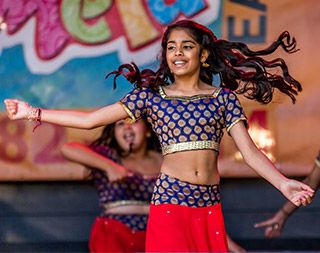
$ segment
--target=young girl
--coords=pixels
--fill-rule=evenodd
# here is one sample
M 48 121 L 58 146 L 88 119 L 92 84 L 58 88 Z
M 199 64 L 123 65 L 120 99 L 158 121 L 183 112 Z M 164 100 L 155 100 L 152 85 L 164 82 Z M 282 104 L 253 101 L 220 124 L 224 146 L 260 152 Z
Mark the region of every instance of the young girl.
M 88 168 L 86 178 L 91 177 L 98 193 L 99 199 L 99 204 L 101 211 L 100 216 L 96 218 L 92 228 L 89 243 L 90 252 L 145 252 L 145 233 L 150 202 L 156 177 L 159 173 L 162 160 L 162 155 L 158 152 L 160 147 L 158 141 L 144 120 L 140 120 L 133 124 L 128 124 L 124 119 L 109 125 L 104 128 L 100 137 L 89 146 L 79 143 L 72 142 L 64 144 L 62 148 L 62 154 L 69 160 L 83 164 Z
M 70 127 L 89 129 L 107 124 L 129 117 L 133 121 L 145 116 L 151 124 L 159 139 L 164 157 L 160 175 L 157 180 L 151 203 L 147 232 L 146 251 L 199 251 L 223 252 L 228 250 L 227 246 L 223 218 L 221 211 L 217 162 L 220 144 L 224 127 L 232 137 L 248 165 L 280 191 L 295 205 L 306 205 L 313 195 L 313 190 L 308 186 L 300 182 L 288 179 L 279 172 L 268 158 L 256 148 L 246 129 L 246 118 L 234 90 L 260 102 L 267 103 L 271 101 L 274 87 L 288 95 L 294 102 L 296 93 L 301 90 L 300 84 L 288 74 L 287 67 L 282 59 L 267 61 L 260 56 L 272 53 L 280 46 L 287 52 L 295 51 L 295 43 L 286 31 L 267 49 L 255 52 L 250 50 L 245 44 L 219 40 L 215 36 L 208 28 L 192 21 L 182 19 L 166 29 L 161 43 L 162 49 L 159 69 L 155 72 L 148 70 L 139 71 L 134 64 L 120 66 L 118 70 L 111 73 L 117 76 L 122 74 L 137 87 L 119 102 L 102 108 L 93 112 L 85 112 L 46 110 L 32 107 L 22 101 L 11 99 L 5 100 L 6 108 L 10 119 L 28 119 L 40 122 L 44 121 Z M 222 82 L 220 89 L 212 85 L 213 74 L 220 74 Z M 278 67 L 283 71 L 282 75 L 272 74 L 268 70 Z

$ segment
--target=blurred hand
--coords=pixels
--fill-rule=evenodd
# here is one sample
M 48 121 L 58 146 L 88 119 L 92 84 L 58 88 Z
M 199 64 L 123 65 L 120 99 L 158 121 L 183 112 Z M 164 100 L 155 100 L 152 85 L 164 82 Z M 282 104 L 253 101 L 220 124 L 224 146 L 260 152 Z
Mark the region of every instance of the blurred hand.
M 111 182 L 115 181 L 120 180 L 125 177 L 128 177 L 133 175 L 133 173 L 124 167 L 120 165 L 119 166 L 112 168 L 109 169 L 107 173 L 110 181 Z
M 280 185 L 280 186 L 279 190 L 283 193 L 286 198 L 291 201 L 294 205 L 298 206 L 302 205 L 305 206 L 311 203 L 312 199 L 314 195 L 314 191 L 312 188 L 305 184 L 301 182 L 294 180 L 290 179 L 285 181 Z
M 270 238 L 274 238 L 280 236 L 282 232 L 284 225 L 288 217 L 285 213 L 281 211 L 281 208 L 274 216 L 266 220 L 255 224 L 254 227 L 257 228 L 265 228 L 264 233 L 265 237 Z
M 29 104 L 23 101 L 15 99 L 5 99 L 4 102 L 5 104 L 8 117 L 12 120 L 23 119 L 27 119 L 29 113 L 32 108 Z
M 227 240 L 229 251 L 233 253 L 243 253 L 247 251 L 234 241 L 227 235 Z

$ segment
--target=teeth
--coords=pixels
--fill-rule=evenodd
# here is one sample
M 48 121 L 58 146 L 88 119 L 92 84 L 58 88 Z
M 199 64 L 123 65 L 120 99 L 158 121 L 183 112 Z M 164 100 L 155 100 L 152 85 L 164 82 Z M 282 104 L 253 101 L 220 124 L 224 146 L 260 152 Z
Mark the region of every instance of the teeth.
M 175 65 L 184 64 L 186 62 L 184 61 L 175 61 L 174 63 Z
M 128 142 L 130 143 L 133 142 L 135 136 L 133 136 L 135 135 L 131 133 L 127 133 L 124 135 L 124 139 Z

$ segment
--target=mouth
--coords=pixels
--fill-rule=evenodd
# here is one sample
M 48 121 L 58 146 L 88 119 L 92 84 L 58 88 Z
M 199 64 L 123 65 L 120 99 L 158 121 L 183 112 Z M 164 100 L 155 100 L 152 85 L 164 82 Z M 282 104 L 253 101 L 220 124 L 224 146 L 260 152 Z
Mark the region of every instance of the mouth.
M 179 60 L 177 60 L 173 62 L 173 64 L 174 66 L 179 68 L 180 67 L 184 67 L 187 63 L 187 61 Z
M 132 132 L 128 132 L 124 134 L 124 140 L 128 143 L 130 144 L 134 142 L 135 136 L 136 135 Z

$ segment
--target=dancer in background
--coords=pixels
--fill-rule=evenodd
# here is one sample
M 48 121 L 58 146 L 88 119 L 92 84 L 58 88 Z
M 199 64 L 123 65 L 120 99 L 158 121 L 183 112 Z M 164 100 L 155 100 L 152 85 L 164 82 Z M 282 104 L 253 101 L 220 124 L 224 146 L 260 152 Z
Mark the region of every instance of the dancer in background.
M 89 243 L 90 252 L 100 253 L 103 252 L 145 252 L 145 233 L 150 202 L 156 177 L 159 173 L 162 160 L 162 156 L 159 152 L 159 143 L 149 126 L 144 120 L 140 120 L 132 124 L 128 124 L 124 119 L 109 125 L 104 128 L 100 137 L 89 146 L 79 143 L 72 142 L 64 144 L 62 148 L 62 154 L 71 161 L 85 165 L 87 169 L 87 173 L 86 178 L 91 177 L 98 193 L 100 210 L 101 208 L 100 216 L 96 218 L 92 228 Z
M 262 56 L 271 54 L 279 47 L 290 53 L 295 51 L 296 42 L 286 31 L 269 47 L 260 51 L 252 51 L 245 44 L 217 39 L 211 30 L 201 24 L 188 20 L 182 20 L 166 27 L 161 43 L 162 49 L 159 68 L 156 72 L 148 69 L 140 71 L 134 63 L 121 65 L 117 71 L 111 72 L 116 76 L 123 75 L 137 87 L 119 102 L 91 112 L 52 110 L 31 107 L 25 102 L 14 99 L 5 99 L 7 112 L 10 119 L 29 119 L 39 122 L 43 121 L 69 127 L 89 129 L 109 124 L 128 117 L 133 121 L 145 117 L 150 123 L 160 142 L 164 158 L 152 197 L 147 229 L 146 248 L 148 252 L 174 251 L 181 252 L 199 252 L 204 251 L 219 252 L 228 251 L 220 200 L 219 183 L 220 179 L 217 167 L 219 148 L 224 128 L 230 134 L 248 165 L 280 191 L 287 198 L 296 205 L 308 205 L 315 191 L 303 183 L 287 178 L 278 171 L 270 160 L 255 146 L 246 129 L 246 118 L 235 92 L 262 103 L 268 103 L 272 100 L 273 90 L 277 89 L 295 101 L 295 96 L 301 89 L 301 85 L 288 73 L 286 64 L 282 59 L 264 60 Z M 213 74 L 220 74 L 222 82 L 219 88 L 213 85 Z M 269 72 L 275 69 L 280 70 L 277 74 Z
M 272 217 L 264 221 L 255 224 L 255 228 L 265 228 L 264 232 L 266 237 L 268 238 L 272 238 L 280 236 L 287 220 L 298 208 L 298 206 L 292 204 L 291 202 L 287 201 Z M 303 181 L 316 191 L 318 188 L 320 184 L 320 150 L 319 153 L 314 162 L 314 165 L 312 170 L 310 173 Z

